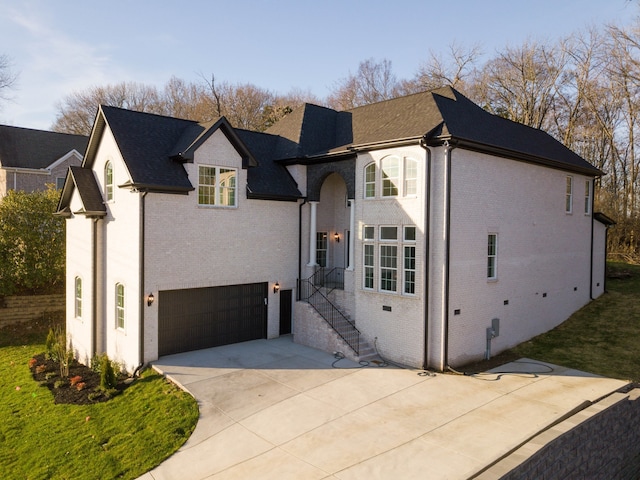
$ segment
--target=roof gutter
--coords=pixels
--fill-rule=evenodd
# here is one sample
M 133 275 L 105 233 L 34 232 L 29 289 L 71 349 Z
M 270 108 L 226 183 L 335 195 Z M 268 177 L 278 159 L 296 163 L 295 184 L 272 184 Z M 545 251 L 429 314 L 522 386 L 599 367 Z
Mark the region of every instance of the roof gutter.
M 134 376 L 144 365 L 144 309 L 146 298 L 145 300 L 146 295 L 144 294 L 145 282 L 145 199 L 148 192 L 146 191 L 141 191 L 140 201 L 139 224 L 139 270 L 140 274 L 139 279 L 139 329 L 138 333 L 139 339 L 139 362 L 134 372 Z
M 445 252 L 443 278 L 444 297 L 442 335 L 443 340 L 442 351 L 442 370 L 450 368 L 448 360 L 449 352 L 449 327 L 450 319 L 449 315 L 450 301 L 450 253 L 451 243 L 450 239 L 451 231 L 451 197 L 452 183 L 451 174 L 452 170 L 451 163 L 451 153 L 454 147 L 449 144 L 449 142 L 445 142 L 444 147 L 446 179 L 445 188 L 445 226 L 444 230 L 445 238 Z

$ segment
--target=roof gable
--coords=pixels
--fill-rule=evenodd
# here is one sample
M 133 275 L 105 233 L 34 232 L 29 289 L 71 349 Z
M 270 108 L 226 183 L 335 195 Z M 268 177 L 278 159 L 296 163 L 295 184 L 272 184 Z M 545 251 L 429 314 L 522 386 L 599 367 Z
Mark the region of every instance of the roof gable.
M 94 174 L 92 170 L 75 166 L 71 166 L 68 170 L 63 189 L 59 202 L 56 214 L 62 216 L 70 216 L 70 213 L 101 217 L 106 215 L 106 207 L 104 203 L 102 195 Z M 83 206 L 82 210 L 72 213 L 70 209 L 71 199 L 74 191 L 77 191 Z
M 87 145 L 88 137 L 80 135 L 73 135 L 47 131 L 0 125 L 0 166 L 12 168 L 44 169 L 51 168 L 70 152 L 77 151 L 82 157 Z

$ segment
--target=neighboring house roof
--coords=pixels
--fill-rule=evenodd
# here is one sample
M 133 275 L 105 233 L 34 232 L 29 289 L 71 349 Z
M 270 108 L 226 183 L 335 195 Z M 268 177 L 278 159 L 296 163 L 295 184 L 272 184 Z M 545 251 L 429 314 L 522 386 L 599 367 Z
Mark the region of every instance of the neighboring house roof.
M 429 145 L 439 145 L 448 140 L 451 145 L 591 175 L 602 175 L 600 171 L 542 130 L 532 128 L 489 113 L 451 87 L 443 88 L 397 98 L 356 108 L 345 112 L 338 112 L 322 107 L 306 105 L 294 111 L 266 132 L 282 137 L 287 148 L 280 148 L 281 157 L 286 163 L 309 162 L 322 157 L 407 143 L 414 143 L 424 138 Z
M 46 169 L 73 150 L 77 151 L 80 156 L 84 155 L 88 140 L 88 136 L 66 134 L 54 132 L 2 125 L 0 125 L 0 166 L 11 168 L 36 169 Z
M 595 212 L 593 216 L 594 219 L 608 227 L 611 226 L 616 225 L 616 222 L 612 219 L 603 213 L 601 212 Z
M 106 207 L 104 204 L 102 195 L 94 174 L 93 170 L 75 166 L 70 166 L 67 175 L 61 196 L 56 213 L 61 216 L 68 216 L 72 213 L 76 214 L 83 214 L 89 216 L 102 216 L 106 215 Z M 82 209 L 75 212 L 71 212 L 69 207 L 72 193 L 74 189 L 77 189 L 82 203 Z

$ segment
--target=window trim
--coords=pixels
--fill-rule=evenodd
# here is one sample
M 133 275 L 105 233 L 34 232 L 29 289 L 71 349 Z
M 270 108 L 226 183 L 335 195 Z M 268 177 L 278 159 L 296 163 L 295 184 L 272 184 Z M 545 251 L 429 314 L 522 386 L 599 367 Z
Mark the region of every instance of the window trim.
M 197 173 L 198 177 L 197 190 L 197 199 L 198 207 L 211 208 L 238 208 L 238 169 L 233 167 L 203 164 L 198 164 Z M 213 178 L 213 183 L 202 183 L 203 176 L 202 169 L 209 169 L 214 172 L 209 176 Z M 228 173 L 233 172 L 229 179 L 233 179 L 233 186 L 228 187 L 223 184 L 228 180 L 221 178 L 223 173 Z M 222 201 L 224 197 L 225 193 L 233 197 L 233 204 L 226 204 Z M 212 203 L 202 203 L 203 195 Z M 202 191 L 206 187 L 207 191 L 206 194 Z
M 126 319 L 126 303 L 125 288 L 124 284 L 120 283 L 116 283 L 115 290 L 115 326 L 117 330 L 124 331 L 126 324 L 125 317 Z M 122 290 L 122 293 L 119 291 Z
M 394 243 L 381 243 L 379 246 L 379 291 L 382 293 L 398 294 L 398 242 Z M 391 251 L 395 248 L 395 255 L 385 255 L 384 259 L 394 259 L 395 266 L 387 266 L 383 260 L 383 250 L 387 250 Z M 383 288 L 383 282 L 392 282 L 394 289 L 387 289 Z M 385 278 L 384 271 L 390 272 L 393 278 Z
M 371 162 L 365 166 L 364 171 L 364 180 L 363 185 L 364 183 L 363 197 L 366 199 L 376 198 L 376 190 L 377 190 L 376 186 L 377 184 L 376 180 L 377 174 L 376 176 L 377 170 L 375 162 Z M 373 177 L 372 181 L 367 179 L 368 171 L 372 170 Z M 367 188 L 369 186 L 373 186 L 372 191 L 370 196 Z
M 573 213 L 573 176 L 566 176 L 565 191 L 565 213 L 569 214 Z

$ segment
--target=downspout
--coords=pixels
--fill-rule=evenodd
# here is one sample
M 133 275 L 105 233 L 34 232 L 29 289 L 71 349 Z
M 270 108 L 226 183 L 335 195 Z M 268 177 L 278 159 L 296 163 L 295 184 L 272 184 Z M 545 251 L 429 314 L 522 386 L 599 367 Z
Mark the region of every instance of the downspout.
M 591 203 L 590 207 L 591 221 L 591 230 L 590 253 L 590 275 L 589 292 L 589 296 L 590 300 L 593 300 L 593 284 L 594 280 L 593 273 L 594 264 L 593 266 L 594 244 L 594 208 L 595 186 L 595 180 L 591 180 L 591 197 L 590 201 Z M 606 268 L 606 253 L 605 255 L 605 270 Z M 605 253 L 606 251 L 606 243 L 605 245 Z
M 300 284 L 302 272 L 302 260 L 301 256 L 302 252 L 302 224 L 301 226 L 302 218 L 302 208 L 307 202 L 307 197 L 303 197 L 303 202 L 299 205 L 298 232 L 298 282 L 296 294 L 297 300 L 300 300 Z
M 92 314 L 91 355 L 91 359 L 98 354 L 97 349 L 97 298 L 98 277 L 97 270 L 98 261 L 97 256 L 97 224 L 99 220 L 98 216 L 93 218 L 92 239 Z
M 148 192 L 144 190 L 141 194 L 139 228 L 139 282 L 140 280 L 139 289 L 139 363 L 133 374 L 134 378 L 138 371 L 142 369 L 144 365 L 144 312 L 145 296 L 144 292 L 145 282 L 145 198 Z
M 427 145 L 426 136 L 420 140 L 420 146 L 425 149 L 426 171 L 427 180 L 424 183 L 426 189 L 425 196 L 425 210 L 424 231 L 423 235 L 425 244 L 423 288 L 424 296 L 424 352 L 423 369 L 427 370 L 429 361 L 428 353 L 429 349 L 429 291 L 430 269 L 430 227 L 431 217 L 430 213 L 431 203 L 431 152 Z
M 450 248 L 451 244 L 450 240 L 451 228 L 451 186 L 452 182 L 451 175 L 451 152 L 453 148 L 450 146 L 448 141 L 445 141 L 444 145 L 446 176 L 446 187 L 445 197 L 446 201 L 445 216 L 445 262 L 444 277 L 443 281 L 444 285 L 444 303 L 443 346 L 443 370 L 449 368 L 448 360 L 449 348 L 449 322 L 450 292 Z

